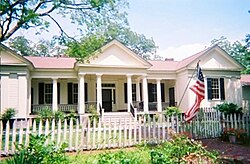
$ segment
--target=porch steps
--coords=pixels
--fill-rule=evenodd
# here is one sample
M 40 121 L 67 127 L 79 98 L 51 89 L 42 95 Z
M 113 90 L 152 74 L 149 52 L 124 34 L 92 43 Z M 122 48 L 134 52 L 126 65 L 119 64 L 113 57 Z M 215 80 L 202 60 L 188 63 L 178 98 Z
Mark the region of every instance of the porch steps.
M 104 125 L 108 125 L 110 123 L 112 125 L 116 124 L 116 126 L 119 126 L 120 123 L 123 127 L 124 126 L 126 125 L 128 128 L 130 125 L 130 120 L 132 126 L 136 124 L 136 122 L 134 118 L 130 112 L 105 112 L 103 116 L 102 122 Z

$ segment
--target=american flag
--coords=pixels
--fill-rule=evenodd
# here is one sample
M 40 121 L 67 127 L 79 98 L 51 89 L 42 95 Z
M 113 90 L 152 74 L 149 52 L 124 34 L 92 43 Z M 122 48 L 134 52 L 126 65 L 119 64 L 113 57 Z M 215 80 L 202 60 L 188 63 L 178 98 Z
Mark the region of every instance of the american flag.
M 185 119 L 188 123 L 189 122 L 195 117 L 199 110 L 201 101 L 204 99 L 205 91 L 204 79 L 203 74 L 200 67 L 199 68 L 199 64 L 197 64 L 197 79 L 195 85 L 191 86 L 190 89 L 196 94 L 196 98 L 195 102 L 192 107 L 185 112 Z

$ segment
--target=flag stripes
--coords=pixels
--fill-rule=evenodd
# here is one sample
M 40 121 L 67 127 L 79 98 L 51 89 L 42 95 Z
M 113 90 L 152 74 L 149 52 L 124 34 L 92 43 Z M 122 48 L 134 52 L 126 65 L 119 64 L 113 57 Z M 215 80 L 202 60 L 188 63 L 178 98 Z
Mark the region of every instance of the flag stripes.
M 199 64 L 197 64 L 197 79 L 195 85 L 191 86 L 190 88 L 196 95 L 195 103 L 194 103 L 192 107 L 185 112 L 185 119 L 188 123 L 189 122 L 195 117 L 199 110 L 201 101 L 205 98 L 205 88 L 203 74 L 200 67 L 199 68 Z

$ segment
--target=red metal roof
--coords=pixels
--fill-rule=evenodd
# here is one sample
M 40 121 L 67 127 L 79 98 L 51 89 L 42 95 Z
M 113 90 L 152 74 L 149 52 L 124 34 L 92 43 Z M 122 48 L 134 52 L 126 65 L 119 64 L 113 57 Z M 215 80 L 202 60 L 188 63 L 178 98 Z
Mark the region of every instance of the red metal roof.
M 26 59 L 33 63 L 34 67 L 37 68 L 62 68 L 66 69 L 70 68 L 74 68 L 74 63 L 75 65 L 76 60 L 75 58 L 65 57 L 37 57 L 29 56 L 25 56 Z
M 250 85 L 250 74 L 246 74 L 248 75 L 241 75 L 241 81 L 242 85 Z
M 149 70 L 164 70 L 169 71 L 167 70 L 171 71 L 175 71 L 178 63 L 177 61 L 149 61 L 149 64 L 150 62 L 152 66 L 151 66 Z

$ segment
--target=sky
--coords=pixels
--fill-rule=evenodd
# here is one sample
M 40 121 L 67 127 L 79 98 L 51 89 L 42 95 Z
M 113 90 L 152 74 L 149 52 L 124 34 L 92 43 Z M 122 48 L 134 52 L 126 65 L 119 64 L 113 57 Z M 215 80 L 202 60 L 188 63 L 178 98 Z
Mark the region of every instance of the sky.
M 157 53 L 164 58 L 173 58 L 178 61 L 196 53 L 210 46 L 211 40 L 220 38 L 222 36 L 227 37 L 229 41 L 233 42 L 237 40 L 243 42 L 246 34 L 250 34 L 250 13 L 247 12 L 250 10 L 250 0 L 128 0 L 129 4 L 129 9 L 127 10 L 129 23 L 132 30 L 140 34 L 144 34 L 148 38 L 153 38 L 153 39 L 158 47 Z M 31 40 L 34 38 L 34 31 L 32 34 L 32 30 L 25 32 L 21 30 L 17 35 L 29 35 Z M 55 25 L 51 24 L 52 32 L 51 37 L 58 28 Z M 49 34 L 44 33 L 39 38 L 46 38 Z M 66 30 L 66 31 L 71 29 L 69 25 Z
M 247 12 L 250 10 L 250 0 L 129 0 L 130 7 L 128 11 L 128 19 L 132 30 L 145 35 L 146 37 L 153 38 L 157 46 L 159 46 L 157 53 L 164 58 L 173 58 L 176 60 L 180 60 L 198 52 L 210 46 L 211 40 L 220 38 L 221 36 L 225 36 L 232 42 L 237 40 L 242 42 L 246 35 L 250 33 L 250 13 Z

